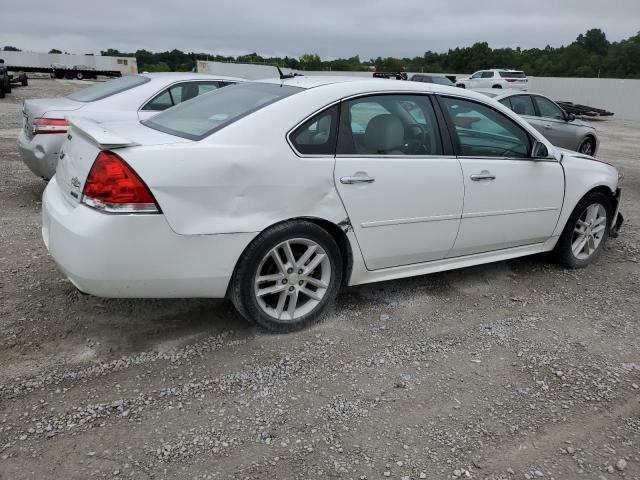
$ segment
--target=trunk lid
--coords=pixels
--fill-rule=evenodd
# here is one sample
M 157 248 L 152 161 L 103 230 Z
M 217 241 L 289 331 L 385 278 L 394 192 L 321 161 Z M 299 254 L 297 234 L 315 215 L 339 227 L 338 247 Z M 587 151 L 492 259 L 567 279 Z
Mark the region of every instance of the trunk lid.
M 153 130 L 135 121 L 131 121 L 115 123 L 99 124 L 89 119 L 70 116 L 66 118 L 70 125 L 65 141 L 61 149 L 56 172 L 56 179 L 67 200 L 74 206 L 80 203 L 85 182 L 96 158 L 101 150 L 109 150 L 117 152 L 121 149 L 133 148 L 145 145 L 152 145 L 187 142 L 191 141 Z
M 28 138 L 32 138 L 32 123 L 35 118 L 63 118 L 68 114 L 83 107 L 83 103 L 69 99 L 65 97 L 58 97 L 55 98 L 28 99 L 24 101 L 23 108 L 23 127 Z

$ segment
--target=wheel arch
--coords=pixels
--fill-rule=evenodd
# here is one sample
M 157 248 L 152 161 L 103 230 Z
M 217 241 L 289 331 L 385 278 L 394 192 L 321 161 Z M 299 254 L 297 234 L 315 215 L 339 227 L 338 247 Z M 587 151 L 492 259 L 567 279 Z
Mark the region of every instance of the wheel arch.
M 327 232 L 336 241 L 343 261 L 342 285 L 348 285 L 352 272 L 354 260 L 354 255 L 352 246 L 346 233 L 352 228 L 348 218 L 338 223 L 319 217 L 303 216 L 298 217 L 293 217 L 278 221 L 268 226 L 258 233 L 254 238 L 243 250 L 236 260 L 233 271 L 232 278 L 235 274 L 241 259 L 252 243 L 264 232 L 283 223 L 294 221 L 304 221 L 315 224 Z M 229 295 L 229 291 L 232 281 L 227 288 L 227 296 Z

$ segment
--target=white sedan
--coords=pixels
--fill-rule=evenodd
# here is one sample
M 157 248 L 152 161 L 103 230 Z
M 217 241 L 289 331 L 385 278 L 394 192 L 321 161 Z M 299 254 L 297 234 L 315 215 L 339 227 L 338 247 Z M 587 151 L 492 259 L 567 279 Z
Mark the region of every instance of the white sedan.
M 18 137 L 18 148 L 24 162 L 34 174 L 47 180 L 54 175 L 59 153 L 68 128 L 66 116 L 71 115 L 78 117 L 89 118 L 99 122 L 129 120 L 143 120 L 180 103 L 212 90 L 241 81 L 237 78 L 191 73 L 149 73 L 137 75 L 126 76 L 94 85 L 65 97 L 34 99 L 25 100 L 23 107 L 23 128 Z
M 229 297 L 243 316 L 272 331 L 292 331 L 316 321 L 332 302 L 341 286 L 394 279 L 491 262 L 554 250 L 564 266 L 584 267 L 598 257 L 609 234 L 620 226 L 618 172 L 613 166 L 577 153 L 556 149 L 535 129 L 504 106 L 478 93 L 439 85 L 367 79 L 298 77 L 230 86 L 164 112 L 147 121 L 101 124 L 70 118 L 71 126 L 55 176 L 44 192 L 42 232 L 45 244 L 62 270 L 79 290 L 104 297 Z

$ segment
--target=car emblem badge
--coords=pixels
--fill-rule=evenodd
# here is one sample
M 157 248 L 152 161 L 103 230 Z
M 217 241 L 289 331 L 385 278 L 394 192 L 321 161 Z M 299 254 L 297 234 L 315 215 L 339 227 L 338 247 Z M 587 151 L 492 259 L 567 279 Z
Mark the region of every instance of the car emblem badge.
M 72 139 L 72 135 L 70 134 L 67 135 L 67 140 L 71 140 Z
M 60 161 L 61 160 L 64 159 L 65 155 L 64 151 L 63 153 L 62 151 L 59 156 Z
M 81 183 L 77 177 L 72 177 L 71 181 L 71 185 L 76 188 L 79 189 L 81 185 Z

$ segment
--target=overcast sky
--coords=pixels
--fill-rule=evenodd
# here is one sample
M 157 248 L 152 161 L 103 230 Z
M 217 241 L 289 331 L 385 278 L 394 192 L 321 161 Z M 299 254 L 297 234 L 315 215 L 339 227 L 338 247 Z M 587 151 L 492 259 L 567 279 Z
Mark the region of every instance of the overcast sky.
M 459 46 L 467 46 L 479 41 L 486 41 L 493 47 L 531 47 L 558 46 L 570 43 L 578 34 L 595 27 L 603 29 L 612 42 L 636 34 L 640 28 L 640 0 L 537 0 L 533 1 L 493 0 L 256 0 L 109 0 L 105 1 L 87 0 L 7 0 L 0 9 L 0 46 L 13 45 L 23 50 L 44 51 L 55 48 L 73 53 L 99 53 L 100 49 L 116 48 L 122 51 L 134 51 L 141 47 L 155 52 L 171 49 L 229 55 L 257 52 L 263 55 L 298 56 L 307 52 L 318 53 L 324 58 L 348 57 L 358 54 L 364 59 L 380 56 L 416 57 L 427 50 L 442 51 Z

